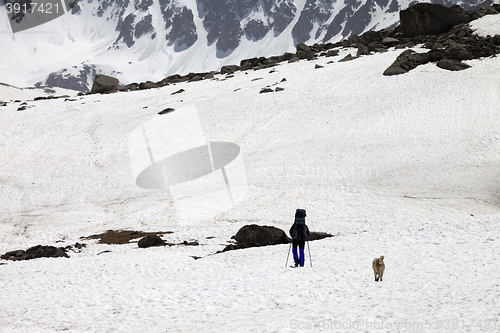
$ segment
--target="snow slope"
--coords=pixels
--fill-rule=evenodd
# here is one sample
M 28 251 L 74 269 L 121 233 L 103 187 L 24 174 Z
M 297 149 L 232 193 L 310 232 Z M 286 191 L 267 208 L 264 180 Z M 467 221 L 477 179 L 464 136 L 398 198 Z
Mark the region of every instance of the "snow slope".
M 402 50 L 367 56 L 348 62 L 337 62 L 352 49 L 344 49 L 338 57 L 280 65 L 271 73 L 267 70 L 236 73 L 233 77 L 169 86 L 157 90 L 79 97 L 73 101 L 53 100 L 30 102 L 27 111 L 17 112 L 18 102 L 0 108 L 0 253 L 41 244 L 63 246 L 81 242 L 80 238 L 115 228 L 149 231 L 175 231 L 163 237 L 168 241 L 199 240 L 199 247 L 180 246 L 139 249 L 136 244 L 106 246 L 89 240 L 82 253 L 70 253 L 71 259 L 39 259 L 21 262 L 0 261 L 0 332 L 272 332 L 318 331 L 339 332 L 498 332 L 500 328 L 500 245 L 499 228 L 500 90 L 497 74 L 500 68 L 499 57 L 470 61 L 472 68 L 459 72 L 448 72 L 428 63 L 404 75 L 387 77 L 381 75 Z M 187 106 L 196 107 L 206 140 L 238 143 L 245 165 L 249 192 L 247 200 L 226 212 L 202 221 L 177 219 L 172 199 L 165 190 L 146 190 L 136 186 L 131 168 L 128 135 L 146 121 L 160 117 L 157 113 L 169 106 L 180 112 Z M 247 249 L 217 254 L 242 225 L 253 223 L 289 229 L 296 208 L 306 208 L 310 230 L 332 232 L 336 237 L 310 243 L 311 260 L 301 269 L 284 268 L 289 245 Z M 373 282 L 371 260 L 384 254 L 387 267 L 383 282 Z M 492 16 L 473 23 L 478 32 L 493 35 L 500 27 L 500 22 Z M 267 85 L 286 89 L 280 92 L 258 94 Z M 185 93 L 171 95 L 182 87 Z

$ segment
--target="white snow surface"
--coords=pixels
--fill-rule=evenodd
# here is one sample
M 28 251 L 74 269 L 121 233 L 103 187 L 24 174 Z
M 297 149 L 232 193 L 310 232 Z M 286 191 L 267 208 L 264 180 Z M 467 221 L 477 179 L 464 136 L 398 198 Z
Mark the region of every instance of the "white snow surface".
M 22 89 L 4 84 L 0 84 L 0 101 L 14 101 L 19 100 L 21 101 L 32 100 L 37 97 L 47 97 L 51 96 L 56 97 L 65 96 L 72 97 L 76 96 L 80 92 L 72 90 L 57 87 L 43 88 L 26 88 Z
M 217 76 L 214 80 L 180 84 L 144 91 L 31 102 L 28 109 L 18 113 L 19 102 L 0 107 L 0 253 L 41 245 L 67 246 L 83 241 L 79 238 L 110 230 L 174 231 L 162 237 L 171 242 L 198 240 L 201 246 L 177 246 L 140 249 L 137 244 L 105 245 L 90 240 L 80 253 L 69 252 L 71 258 L 45 258 L 26 261 L 0 261 L 0 332 L 311 332 L 500 332 L 500 168 L 500 57 L 469 61 L 473 68 L 453 73 L 427 63 L 404 75 L 388 77 L 381 75 L 402 50 L 362 57 L 351 62 L 337 62 L 351 50 L 346 49 L 337 57 L 279 65 L 273 70 L 238 72 L 231 78 Z M 143 189 L 134 184 L 126 136 L 143 123 L 158 116 L 158 112 L 170 106 L 181 112 L 184 106 L 196 106 L 207 140 L 238 143 L 245 165 L 249 190 L 247 200 L 224 213 L 203 221 L 179 220 L 167 192 Z M 289 244 L 217 253 L 244 224 L 270 225 L 288 231 L 297 208 L 306 208 L 310 230 L 333 233 L 335 237 L 309 243 L 305 268 L 285 268 Z M 384 254 L 386 269 L 383 282 L 374 282 L 371 261 Z M 482 29 L 500 27 L 492 15 L 474 23 L 480 33 L 495 34 Z M 284 91 L 259 95 L 260 88 L 281 86 Z M 182 87 L 185 93 L 171 95 Z

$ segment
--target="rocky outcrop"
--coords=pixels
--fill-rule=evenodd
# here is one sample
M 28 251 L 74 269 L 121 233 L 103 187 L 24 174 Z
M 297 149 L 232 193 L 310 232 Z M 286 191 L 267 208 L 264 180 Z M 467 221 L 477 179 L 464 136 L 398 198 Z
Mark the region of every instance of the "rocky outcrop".
M 403 74 L 415 68 L 420 65 L 428 63 L 436 63 L 439 68 L 456 71 L 466 69 L 471 67 L 461 61 L 476 59 L 491 56 L 500 53 L 500 34 L 493 37 L 483 37 L 473 34 L 472 30 L 467 26 L 461 26 L 438 36 L 431 36 L 419 37 L 415 42 L 420 44 L 424 44 L 430 51 L 422 53 L 417 53 L 412 50 L 407 50 L 401 53 L 390 67 L 384 71 L 383 75 L 394 75 Z
M 407 37 L 409 38 L 421 35 L 437 35 L 448 31 L 455 25 L 467 23 L 471 21 L 471 16 L 458 6 L 446 7 L 440 4 L 422 3 L 418 3 L 405 10 L 400 10 L 400 24 L 403 37 Z

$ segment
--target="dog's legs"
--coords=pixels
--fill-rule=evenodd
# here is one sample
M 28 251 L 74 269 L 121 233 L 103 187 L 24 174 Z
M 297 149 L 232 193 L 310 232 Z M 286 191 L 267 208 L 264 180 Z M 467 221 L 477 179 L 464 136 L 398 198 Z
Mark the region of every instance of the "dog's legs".
M 375 280 L 376 281 L 380 280 L 379 279 L 378 275 L 377 277 L 377 272 L 374 272 Z

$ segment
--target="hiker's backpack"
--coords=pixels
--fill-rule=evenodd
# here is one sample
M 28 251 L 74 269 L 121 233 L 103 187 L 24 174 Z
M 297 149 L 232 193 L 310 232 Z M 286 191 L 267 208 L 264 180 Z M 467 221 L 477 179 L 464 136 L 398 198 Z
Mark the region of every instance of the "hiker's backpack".
M 290 233 L 293 239 L 301 240 L 305 240 L 307 237 L 307 232 L 306 234 L 307 228 L 305 223 L 306 211 L 303 209 L 297 209 L 295 216 L 295 220 L 294 224 L 291 229 Z

